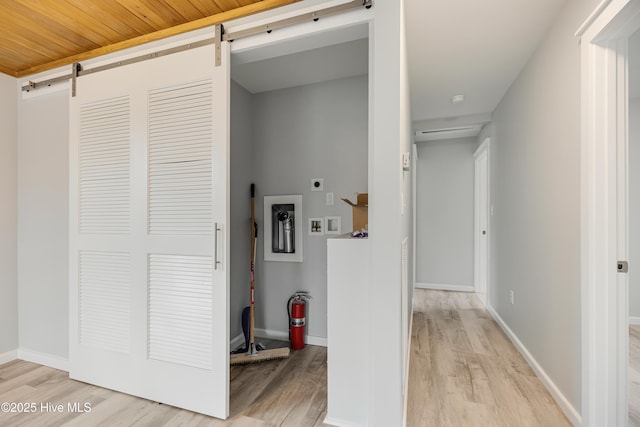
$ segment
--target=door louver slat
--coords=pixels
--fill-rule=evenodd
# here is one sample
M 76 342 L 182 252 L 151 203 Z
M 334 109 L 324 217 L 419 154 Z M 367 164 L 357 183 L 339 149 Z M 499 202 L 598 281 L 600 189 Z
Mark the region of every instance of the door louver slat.
M 127 234 L 130 229 L 129 217 L 130 211 L 129 181 L 130 111 L 129 97 L 121 97 L 84 105 L 80 107 L 79 126 L 79 233 L 106 234 Z
M 129 254 L 92 251 L 81 251 L 79 255 L 79 306 L 80 344 L 128 354 L 130 345 L 129 337 L 130 323 L 130 296 L 129 287 L 130 259 Z
M 212 205 L 211 201 L 212 185 L 212 85 L 210 81 L 206 81 L 178 87 L 151 91 L 149 97 L 149 146 L 148 151 L 149 173 L 149 196 L 148 229 L 150 234 L 196 235 L 212 235 Z
M 186 256 L 151 254 L 149 258 L 149 289 L 148 350 L 150 359 L 158 360 L 206 369 L 211 369 L 212 339 L 211 333 L 212 321 L 212 258 L 201 256 Z

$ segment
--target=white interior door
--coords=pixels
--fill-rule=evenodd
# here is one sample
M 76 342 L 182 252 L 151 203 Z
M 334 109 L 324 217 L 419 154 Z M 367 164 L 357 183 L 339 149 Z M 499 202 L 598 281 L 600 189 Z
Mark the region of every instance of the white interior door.
M 474 260 L 475 292 L 485 294 L 487 289 L 488 267 L 488 189 L 489 182 L 488 175 L 488 142 L 484 142 L 475 154 L 475 203 L 474 234 L 475 249 Z
M 228 217 L 229 213 L 229 57 L 227 43 L 223 43 L 222 66 L 214 66 L 214 45 L 210 45 L 80 77 L 77 82 L 77 96 L 71 99 L 70 184 L 70 378 L 221 418 L 228 417 L 228 362 L 229 348 L 228 327 L 229 247 Z

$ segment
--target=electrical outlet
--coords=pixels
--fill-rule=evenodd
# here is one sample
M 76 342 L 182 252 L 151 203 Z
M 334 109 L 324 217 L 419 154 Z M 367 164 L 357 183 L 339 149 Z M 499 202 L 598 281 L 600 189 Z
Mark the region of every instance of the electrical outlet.
M 513 305 L 515 301 L 515 292 L 512 290 L 510 290 L 509 293 L 510 299 L 510 303 Z

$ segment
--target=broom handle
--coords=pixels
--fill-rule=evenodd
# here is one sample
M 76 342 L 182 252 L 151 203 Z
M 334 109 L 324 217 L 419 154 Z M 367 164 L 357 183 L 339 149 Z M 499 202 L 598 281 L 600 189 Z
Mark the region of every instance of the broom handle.
M 249 344 L 250 348 L 246 350 L 251 353 L 255 351 L 254 322 L 255 315 L 254 312 L 255 297 L 254 299 L 255 281 L 254 275 L 255 271 L 255 258 L 257 234 L 257 229 L 255 221 L 255 186 L 252 182 L 251 187 L 251 224 L 250 228 L 251 232 L 250 268 L 251 293 L 250 316 L 250 331 Z

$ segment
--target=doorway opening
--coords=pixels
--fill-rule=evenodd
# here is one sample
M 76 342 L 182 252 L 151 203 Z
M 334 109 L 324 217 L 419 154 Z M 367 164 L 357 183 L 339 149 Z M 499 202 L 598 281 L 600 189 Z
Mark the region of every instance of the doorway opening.
M 249 302 L 250 202 L 249 187 L 255 183 L 255 208 L 258 236 L 255 264 L 256 341 L 268 348 L 289 346 L 287 301 L 297 291 L 308 291 L 311 297 L 306 306 L 306 349 L 293 352 L 287 360 L 232 368 L 230 379 L 230 417 L 246 414 L 260 418 L 260 408 L 281 398 L 278 390 L 268 394 L 254 393 L 246 388 L 263 389 L 296 371 L 305 372 L 308 382 L 326 385 L 327 319 L 329 314 L 327 300 L 327 238 L 353 231 L 351 207 L 339 199 L 355 200 L 355 193 L 366 193 L 368 188 L 369 106 L 369 24 L 357 25 L 231 53 L 231 260 L 230 333 L 232 350 L 245 344 L 240 315 Z M 273 232 L 279 230 L 264 213 L 270 211 L 269 199 L 299 196 L 301 201 L 296 210 L 295 235 L 301 243 L 295 245 L 297 257 L 271 252 Z M 297 394 L 305 403 L 265 421 L 281 424 L 291 411 L 297 423 L 314 425 L 318 417 L 327 415 L 327 389 L 321 386 L 301 388 Z M 298 413 L 304 405 L 306 413 Z
M 415 263 L 415 284 L 416 288 L 468 292 L 474 292 L 474 170 L 475 166 L 474 155 L 478 147 L 476 135 L 457 138 L 441 138 L 416 142 L 415 180 L 416 198 L 415 234 L 416 256 L 419 261 Z

